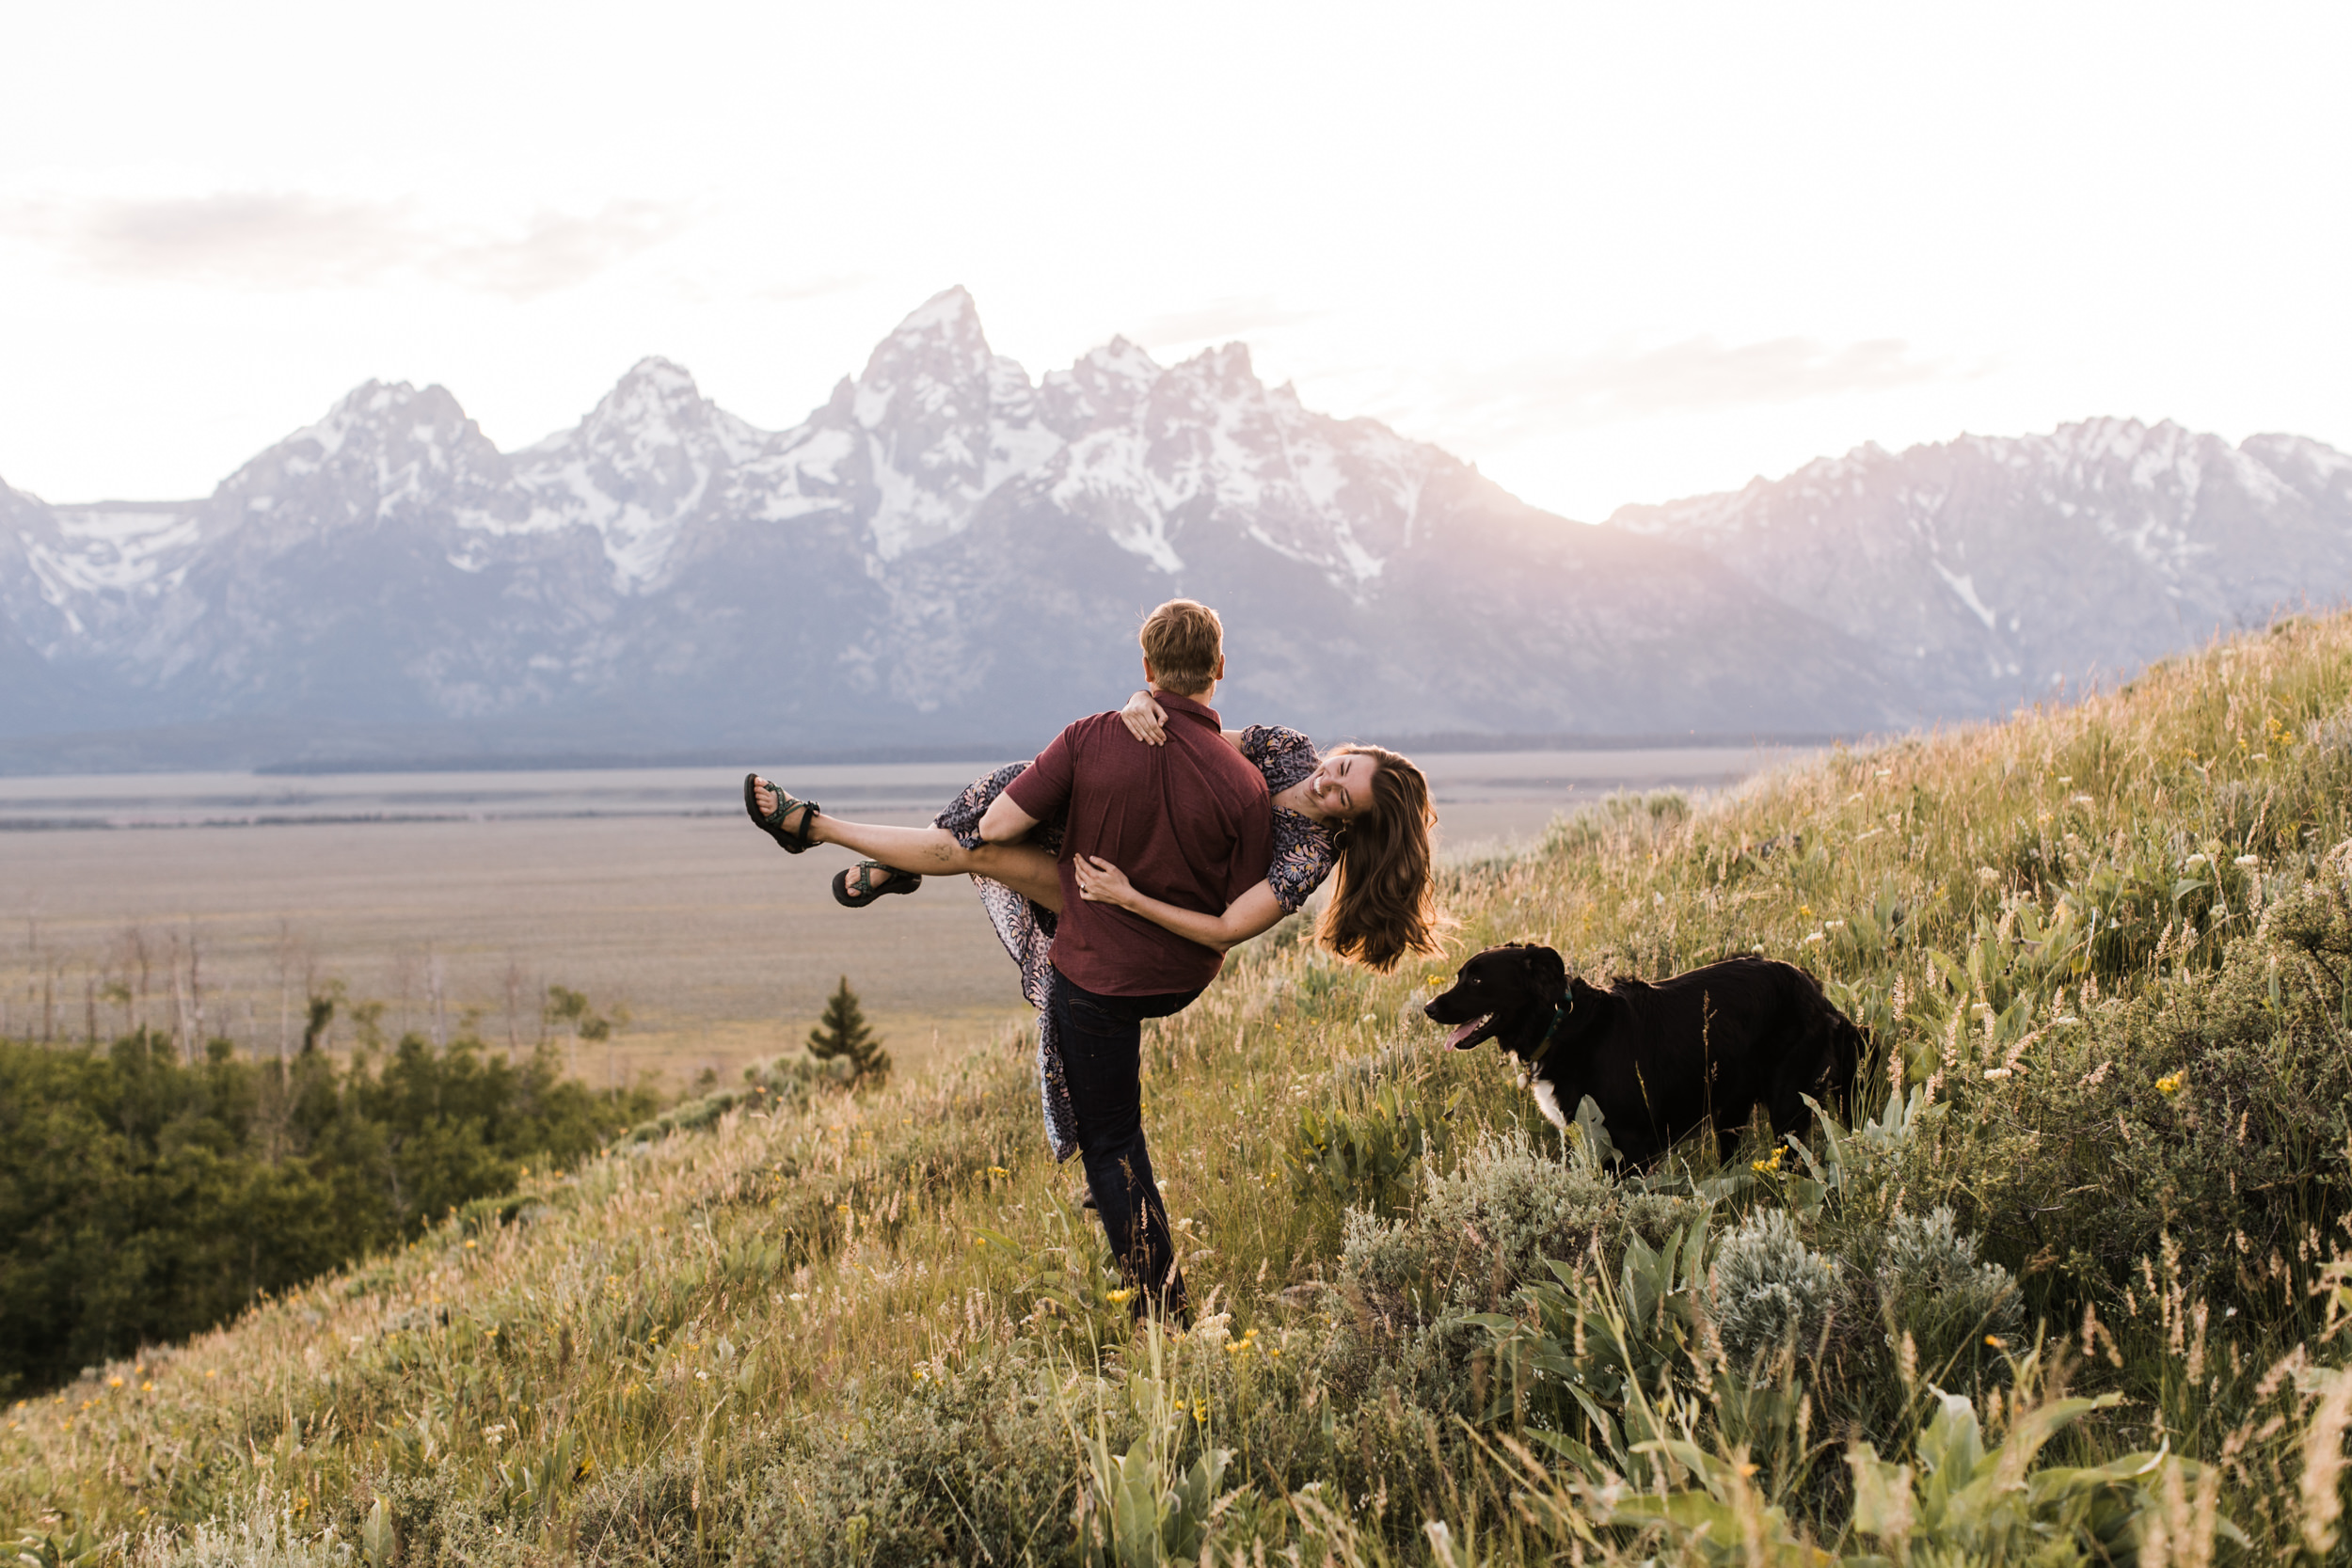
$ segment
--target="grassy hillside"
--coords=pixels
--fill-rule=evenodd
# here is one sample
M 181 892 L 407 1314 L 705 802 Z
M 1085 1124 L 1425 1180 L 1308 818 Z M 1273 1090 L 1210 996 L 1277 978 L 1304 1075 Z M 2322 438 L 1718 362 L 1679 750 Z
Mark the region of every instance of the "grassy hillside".
M 2338 1560 L 2345 1377 L 2347 1095 L 2352 1095 L 2352 623 L 2297 621 L 2067 708 L 1828 758 L 1693 813 L 1677 798 L 1626 799 L 1558 827 L 1540 849 L 1453 874 L 1458 952 L 1530 936 L 1560 946 L 1579 973 L 1656 974 L 1751 949 L 1805 964 L 1874 1037 L 1851 1122 L 1777 1148 L 1761 1129 L 1725 1164 L 1697 1144 L 1668 1169 L 1624 1180 L 1541 1124 L 1493 1052 L 1448 1054 L 1416 1009 L 1449 966 L 1369 977 L 1278 933 L 1238 960 L 1201 1004 L 1147 1035 L 1146 1115 L 1202 1321 L 1181 1338 L 1131 1332 L 1075 1171 L 1047 1158 L 1020 1037 L 889 1089 L 634 1144 L 454 1218 L 414 1245 L 289 1294 L 219 1334 L 138 1358 L 6 1416 L 0 1504 L 36 1561 L 125 1553 L 140 1561 L 1298 1562 Z

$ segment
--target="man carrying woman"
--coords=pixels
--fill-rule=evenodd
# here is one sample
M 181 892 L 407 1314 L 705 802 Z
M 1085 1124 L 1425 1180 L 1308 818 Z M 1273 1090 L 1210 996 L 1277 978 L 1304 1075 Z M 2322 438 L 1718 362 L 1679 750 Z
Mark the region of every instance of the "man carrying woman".
M 1409 761 L 1375 748 L 1346 748 L 1320 759 L 1302 735 L 1265 727 L 1225 733 L 1207 703 L 1225 673 L 1220 623 L 1206 607 L 1178 599 L 1155 609 L 1140 632 L 1147 688 L 1120 713 L 1096 715 L 1070 725 L 1031 765 L 1014 764 L 975 784 L 929 830 L 847 823 L 753 775 L 746 780 L 746 811 L 788 851 L 834 842 L 874 857 L 836 879 L 836 896 L 854 907 L 915 887 L 923 874 L 973 874 L 1041 1017 L 1041 1084 L 1049 1137 L 1058 1157 L 1082 1152 L 1098 1214 L 1138 1295 L 1180 1313 L 1184 1296 L 1140 1125 L 1140 1021 L 1181 1011 L 1216 974 L 1224 951 L 1295 911 L 1336 866 L 1341 879 L 1317 934 L 1337 952 L 1382 970 L 1436 945 L 1429 888 L 1431 812 L 1425 781 Z

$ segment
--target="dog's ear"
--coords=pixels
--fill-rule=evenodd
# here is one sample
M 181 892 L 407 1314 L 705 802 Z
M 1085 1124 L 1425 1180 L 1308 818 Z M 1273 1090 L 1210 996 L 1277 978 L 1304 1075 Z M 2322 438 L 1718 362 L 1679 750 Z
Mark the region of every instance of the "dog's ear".
M 1564 958 L 1557 951 L 1547 946 L 1530 944 L 1522 949 L 1522 960 L 1531 975 L 1540 984 L 1550 990 L 1565 989 L 1566 974 Z

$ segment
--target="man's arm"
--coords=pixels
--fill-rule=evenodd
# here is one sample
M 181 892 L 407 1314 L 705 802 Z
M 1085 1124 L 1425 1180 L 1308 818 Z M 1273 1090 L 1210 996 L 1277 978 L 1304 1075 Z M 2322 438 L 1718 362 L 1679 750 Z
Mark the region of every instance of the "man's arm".
M 1068 805 L 1074 780 L 1074 760 L 1072 739 L 1073 725 L 1066 728 L 1038 755 L 1029 768 L 1013 777 L 982 816 L 978 831 L 983 841 L 993 845 L 1016 842 L 1041 822 Z
M 984 814 L 978 825 L 978 835 L 987 844 L 1010 844 L 1020 841 L 1035 827 L 1040 819 L 1024 811 L 1013 800 L 1009 791 L 1002 791 Z

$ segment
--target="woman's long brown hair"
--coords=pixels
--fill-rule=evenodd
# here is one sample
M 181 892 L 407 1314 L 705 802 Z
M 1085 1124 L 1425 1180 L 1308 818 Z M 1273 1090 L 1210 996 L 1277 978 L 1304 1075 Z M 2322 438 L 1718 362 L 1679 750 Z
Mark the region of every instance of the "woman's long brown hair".
M 1359 745 L 1338 748 L 1377 763 L 1372 784 L 1373 809 L 1347 825 L 1340 843 L 1333 891 L 1318 922 L 1316 938 L 1335 954 L 1386 973 L 1409 953 L 1438 953 L 1439 922 L 1435 909 L 1431 832 L 1437 819 L 1425 777 L 1407 758 L 1379 747 Z

